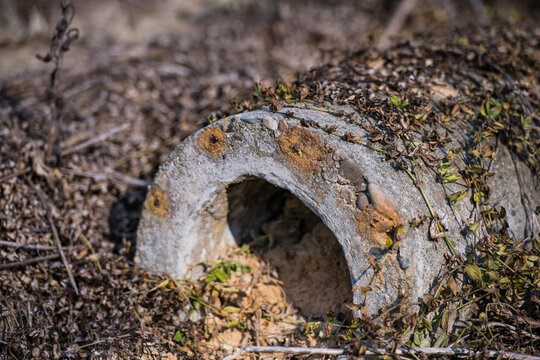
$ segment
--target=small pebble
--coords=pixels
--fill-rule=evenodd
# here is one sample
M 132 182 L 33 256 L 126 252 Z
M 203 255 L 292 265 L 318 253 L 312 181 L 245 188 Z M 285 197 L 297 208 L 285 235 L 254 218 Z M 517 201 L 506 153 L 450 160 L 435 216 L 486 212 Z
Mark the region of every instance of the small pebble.
M 332 165 L 334 161 L 332 155 L 333 154 L 327 154 L 325 158 L 325 162 L 327 166 L 331 166 Z
M 369 204 L 369 200 L 365 193 L 360 193 L 357 198 L 356 203 L 357 208 L 362 210 L 363 209 L 367 208 L 367 207 Z
M 202 317 L 199 311 L 195 310 L 196 309 L 191 309 L 188 317 L 191 322 L 198 322 Z
M 355 186 L 355 190 L 357 193 L 366 192 L 367 188 L 367 184 L 365 183 L 363 183 Z
M 241 117 L 241 120 L 248 123 L 253 124 L 259 121 L 259 117 L 253 114 L 249 114 L 249 113 Z
M 267 116 L 263 118 L 263 125 L 269 129 L 273 131 L 274 131 L 278 129 L 278 123 L 276 120 L 269 116 Z
M 234 128 L 233 123 L 230 121 L 226 119 L 219 121 L 219 127 L 225 132 L 231 132 Z
M 336 175 L 332 172 L 327 172 L 323 171 L 322 174 L 323 179 L 328 182 L 331 183 L 338 183 L 338 179 Z
M 339 149 L 335 151 L 332 154 L 332 159 L 335 161 L 340 161 L 341 159 L 341 152 Z
M 348 179 L 352 185 L 358 186 L 363 184 L 365 181 L 362 170 L 359 164 L 354 160 L 350 159 L 346 159 L 340 163 L 340 171 L 341 175 Z
M 340 192 L 340 197 L 344 200 L 349 203 L 352 203 L 354 196 L 353 192 L 350 190 L 346 188 L 343 188 Z
M 378 185 L 374 183 L 369 183 L 367 188 L 371 202 L 378 211 L 388 218 L 396 221 L 400 219 L 399 215 L 390 197 L 384 193 Z
M 283 131 L 284 132 L 288 130 L 288 126 L 289 127 L 287 122 L 283 119 L 282 118 L 279 122 L 279 130 Z
M 194 279 L 198 279 L 202 278 L 205 274 L 205 270 L 206 270 L 205 266 L 201 265 L 202 264 L 197 264 L 192 268 L 190 272 L 190 276 Z
M 397 260 L 398 260 L 399 265 L 402 270 L 405 270 L 409 268 L 410 266 L 410 261 L 407 259 L 401 256 L 400 252 L 398 252 Z
M 180 326 L 180 325 L 188 320 L 188 316 L 185 311 L 179 310 L 176 314 L 176 315 L 173 319 L 174 325 L 176 326 Z

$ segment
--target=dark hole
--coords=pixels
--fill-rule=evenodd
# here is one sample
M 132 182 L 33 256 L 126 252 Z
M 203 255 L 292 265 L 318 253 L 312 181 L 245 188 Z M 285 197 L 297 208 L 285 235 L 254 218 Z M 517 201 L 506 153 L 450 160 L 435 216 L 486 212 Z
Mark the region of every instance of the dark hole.
M 325 314 L 330 310 L 334 310 L 339 319 L 343 319 L 351 314 L 343 305 L 352 302 L 352 289 L 349 273 L 342 249 L 334 235 L 313 212 L 308 209 L 300 200 L 287 191 L 276 187 L 265 181 L 258 179 L 252 179 L 228 187 L 228 201 L 229 205 L 228 222 L 232 233 L 239 245 L 249 243 L 251 248 L 278 273 L 288 300 L 296 306 L 305 317 Z
M 115 245 L 115 252 L 126 255 L 129 260 L 133 259 L 136 247 L 136 235 L 137 229 L 141 216 L 142 207 L 146 197 L 147 191 L 147 187 L 137 187 L 129 190 L 117 198 L 110 211 L 108 220 L 109 226 L 109 238 Z M 155 199 L 154 205 L 159 206 L 159 200 Z
M 216 136 L 212 135 L 210 138 L 211 143 L 214 144 L 218 143 L 219 140 L 218 139 Z

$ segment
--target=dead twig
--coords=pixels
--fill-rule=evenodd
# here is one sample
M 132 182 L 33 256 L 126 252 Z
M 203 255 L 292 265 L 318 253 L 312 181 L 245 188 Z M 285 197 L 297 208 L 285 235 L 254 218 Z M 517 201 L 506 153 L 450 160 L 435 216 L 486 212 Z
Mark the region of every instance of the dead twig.
M 73 288 L 76 294 L 80 295 L 79 291 L 69 264 L 65 255 L 58 232 L 57 231 L 52 214 L 51 208 L 45 200 L 45 194 L 38 188 L 29 180 L 28 180 L 31 186 L 35 191 L 46 212 L 47 219 L 51 228 L 57 247 L 59 253 Z
M 91 343 L 67 349 L 64 353 L 72 353 L 80 350 L 85 348 L 100 344 L 104 342 L 115 340 L 117 340 L 128 337 L 132 336 L 132 334 L 131 333 L 127 333 L 122 335 L 111 337 L 110 337 L 100 340 L 95 341 Z
M 62 155 L 69 155 L 82 150 L 88 147 L 98 143 L 112 136 L 129 128 L 129 124 L 126 123 L 120 126 L 114 128 L 93 138 L 83 142 L 79 144 L 69 148 L 62 151 Z
M 0 177 L 0 183 L 6 182 L 11 179 L 28 173 L 32 170 L 31 167 L 26 167 L 26 168 L 13 172 L 15 173 L 10 174 Z
M 64 173 L 76 176 L 84 177 L 93 179 L 95 181 L 106 181 L 110 179 L 116 180 L 130 185 L 142 187 L 148 187 L 151 183 L 134 177 L 117 172 L 113 170 L 106 170 L 106 172 L 98 173 L 92 173 L 65 168 L 60 168 L 59 170 Z
M 492 350 L 478 351 L 461 348 L 451 348 L 427 347 L 425 348 L 399 348 L 393 353 L 384 349 L 374 349 L 366 350 L 363 355 L 409 355 L 413 354 L 418 355 L 449 356 L 467 356 L 472 357 L 476 356 L 493 357 L 502 357 L 514 360 L 540 360 L 539 356 L 511 352 L 499 350 Z M 346 354 L 346 350 L 337 348 L 312 348 L 294 347 L 272 346 L 247 346 L 241 348 L 241 350 L 232 355 L 226 357 L 222 360 L 232 360 L 242 354 L 249 353 L 273 353 L 296 354 L 325 355 L 342 355 L 337 358 L 342 360 L 349 359 L 356 359 L 356 356 Z
M 146 187 L 150 185 L 152 183 L 143 180 L 126 175 L 113 170 L 111 170 L 107 173 L 115 179 L 123 182 L 127 184 L 135 186 Z
M 511 325 L 502 323 L 500 322 L 490 322 L 489 321 L 488 326 L 493 327 L 501 327 L 509 329 L 510 331 L 520 335 L 533 337 L 532 338 L 535 340 L 540 340 L 540 336 L 538 336 L 532 333 L 526 332 L 528 331 L 521 330 Z
M 383 50 L 388 48 L 391 44 L 391 40 L 399 31 L 407 18 L 412 11 L 416 4 L 418 0 L 402 0 L 397 8 L 394 12 L 391 18 L 384 31 L 377 42 L 376 47 L 379 50 Z
M 336 348 L 314 348 L 296 347 L 274 346 L 245 346 L 247 347 L 242 347 L 240 351 L 232 355 L 226 357 L 222 360 L 231 360 L 240 355 L 246 353 L 275 353 L 298 354 L 323 355 L 341 355 L 345 354 L 345 350 Z
M 0 270 L 8 269 L 17 267 L 24 266 L 35 263 L 51 260 L 57 259 L 60 255 L 58 254 L 52 254 L 50 255 L 38 257 L 33 258 L 22 261 L 10 263 L 2 264 L 0 264 Z
M 74 7 L 70 1 L 64 0 L 61 5 L 62 15 L 56 25 L 54 33 L 51 39 L 49 50 L 47 54 L 43 56 L 38 54 L 37 58 L 42 61 L 47 63 L 53 60 L 54 64 L 54 68 L 50 76 L 50 83 L 48 91 L 50 112 L 50 119 L 51 123 L 47 145 L 46 154 L 47 159 L 51 155 L 58 126 L 58 116 L 56 104 L 59 94 L 59 88 L 63 59 L 63 54 L 69 50 L 71 43 L 79 37 L 79 30 L 76 28 L 70 28 L 71 23 L 75 15 L 75 11 Z
M 22 244 L 22 243 L 6 241 L 0 240 L 0 246 L 11 247 L 17 248 L 18 249 L 20 248 L 32 250 L 37 250 L 48 251 L 57 250 L 57 246 L 51 246 L 36 244 Z
M 50 224 L 61 258 L 64 265 L 68 274 L 68 276 L 76 294 L 79 295 L 78 288 L 71 270 L 71 268 L 64 253 L 58 233 L 52 217 L 50 209 L 46 209 L 47 214 L 47 218 Z
M 255 312 L 255 318 L 254 322 L 255 334 L 256 345 L 259 346 L 260 346 L 260 326 L 262 319 L 262 310 L 258 307 Z
M 63 173 L 76 176 L 93 179 L 95 181 L 106 181 L 107 179 L 107 174 L 105 173 L 93 173 L 81 171 L 76 170 L 67 168 L 59 168 L 59 170 Z

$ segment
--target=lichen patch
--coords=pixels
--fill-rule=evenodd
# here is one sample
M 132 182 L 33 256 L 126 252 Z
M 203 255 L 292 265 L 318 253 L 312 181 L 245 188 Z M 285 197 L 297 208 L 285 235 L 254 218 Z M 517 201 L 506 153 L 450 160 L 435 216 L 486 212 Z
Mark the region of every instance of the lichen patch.
M 225 151 L 226 141 L 225 136 L 223 132 L 220 128 L 216 127 L 208 127 L 199 134 L 198 139 L 198 143 L 200 147 L 208 153 L 212 155 L 221 155 Z
M 290 128 L 281 135 L 277 137 L 277 140 L 281 150 L 287 160 L 295 166 L 304 171 L 310 171 L 314 169 L 318 161 L 323 158 L 324 150 L 316 136 L 310 132 L 302 128 L 297 126 L 298 127 Z
M 170 211 L 169 206 L 169 201 L 167 196 L 164 191 L 156 187 L 151 187 L 145 203 L 146 207 L 152 211 L 152 213 L 159 217 L 163 217 L 169 214 Z

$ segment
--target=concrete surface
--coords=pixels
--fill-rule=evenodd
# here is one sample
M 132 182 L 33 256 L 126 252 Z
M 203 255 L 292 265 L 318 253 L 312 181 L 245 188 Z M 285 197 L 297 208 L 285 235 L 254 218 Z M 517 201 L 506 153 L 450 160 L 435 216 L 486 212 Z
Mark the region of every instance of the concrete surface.
M 227 186 L 256 177 L 291 192 L 319 217 L 334 234 L 342 247 L 351 277 L 352 286 L 371 286 L 366 300 L 360 291 L 354 291 L 354 302 L 360 305 L 365 299 L 367 312 L 375 313 L 383 306 L 390 305 L 404 295 L 414 302 L 432 288 L 444 265 L 444 254 L 450 251 L 443 239 L 432 240 L 429 235 L 429 220 L 421 227 L 410 227 L 409 220 L 429 214 L 425 201 L 406 173 L 398 170 L 381 154 L 363 145 L 347 142 L 318 128 L 300 126 L 300 121 L 285 114 L 292 112 L 297 117 L 314 121 L 325 126 L 338 125 L 340 134 L 350 131 L 352 135 L 365 139 L 367 135 L 361 127 L 322 111 L 286 107 L 277 113 L 261 110 L 236 115 L 222 119 L 191 135 L 180 144 L 161 167 L 149 191 L 139 227 L 136 262 L 151 270 L 179 276 L 197 276 L 197 263 L 214 260 L 237 244 L 229 226 Z M 498 153 L 492 185 L 494 199 L 507 210 L 509 223 L 513 232 L 523 234 L 526 230 L 525 212 L 515 171 L 525 174 L 530 170 L 518 163 L 515 167 L 507 149 L 503 147 Z M 475 238 L 448 205 L 442 187 L 436 183 L 433 173 L 425 169 L 420 171 L 424 190 L 436 214 L 447 229 L 446 233 L 461 255 L 473 247 Z M 471 202 L 459 201 L 456 207 L 467 219 L 473 209 Z M 532 199 L 538 198 L 538 193 L 528 183 L 522 190 Z M 399 249 L 387 250 L 386 243 L 388 237 L 394 241 L 400 239 Z M 374 275 L 373 260 L 382 266 L 382 270 Z M 457 184 L 448 184 L 450 191 L 463 190 Z M 312 284 L 324 291 L 326 284 Z M 461 140 L 466 142 L 467 134 L 461 134 Z M 351 108 L 344 107 L 345 112 L 353 112 Z

